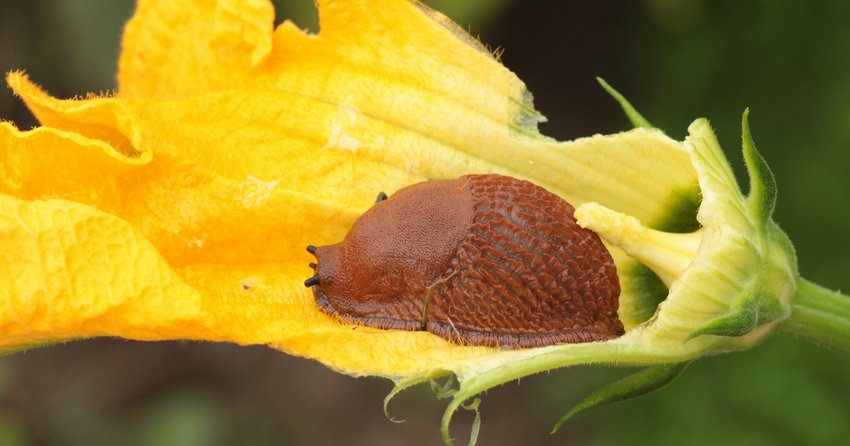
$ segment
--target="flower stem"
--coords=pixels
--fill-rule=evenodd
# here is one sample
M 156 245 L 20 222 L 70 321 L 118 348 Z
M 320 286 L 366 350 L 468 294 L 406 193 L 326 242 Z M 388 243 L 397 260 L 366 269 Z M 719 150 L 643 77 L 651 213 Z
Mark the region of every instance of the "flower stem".
M 796 295 L 793 299 L 791 316 L 777 328 L 781 332 L 792 334 L 850 355 L 850 296 L 845 295 L 825 288 L 799 277 Z

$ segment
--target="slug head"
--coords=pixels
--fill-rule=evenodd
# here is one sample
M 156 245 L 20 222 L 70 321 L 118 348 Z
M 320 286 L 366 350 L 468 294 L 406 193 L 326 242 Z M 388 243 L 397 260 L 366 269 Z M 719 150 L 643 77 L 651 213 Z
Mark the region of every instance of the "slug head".
M 339 244 L 315 248 L 317 260 L 316 276 L 308 281 L 307 286 L 313 286 L 318 305 L 327 312 L 354 321 L 383 328 L 420 329 L 423 323 L 424 295 L 415 292 L 427 287 L 444 272 L 461 240 L 465 237 L 472 211 L 472 206 L 465 179 L 461 178 L 453 180 L 435 180 L 413 185 L 400 190 L 390 198 L 378 202 L 355 222 L 345 239 Z

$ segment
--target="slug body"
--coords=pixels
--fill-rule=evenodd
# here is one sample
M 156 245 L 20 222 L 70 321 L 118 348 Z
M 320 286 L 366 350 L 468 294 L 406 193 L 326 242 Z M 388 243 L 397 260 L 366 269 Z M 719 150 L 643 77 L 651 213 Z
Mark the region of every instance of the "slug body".
M 344 241 L 335 245 L 307 249 L 317 256 L 316 275 L 305 282 L 313 291 L 319 308 L 344 320 L 383 329 L 426 330 L 454 342 L 511 348 L 606 340 L 624 334 L 617 313 L 620 288 L 613 259 L 596 234 L 577 225 L 573 207 L 563 199 L 527 181 L 493 174 L 464 176 L 453 180 L 434 180 L 406 187 L 388 198 L 382 194 L 376 204 L 356 221 Z

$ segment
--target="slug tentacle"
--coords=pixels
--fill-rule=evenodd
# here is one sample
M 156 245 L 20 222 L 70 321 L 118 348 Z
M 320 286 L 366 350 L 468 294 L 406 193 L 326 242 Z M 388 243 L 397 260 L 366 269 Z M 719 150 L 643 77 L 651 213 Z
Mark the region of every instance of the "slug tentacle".
M 320 283 L 318 275 L 314 275 L 305 281 L 305 286 L 309 288 L 310 287 L 317 285 Z

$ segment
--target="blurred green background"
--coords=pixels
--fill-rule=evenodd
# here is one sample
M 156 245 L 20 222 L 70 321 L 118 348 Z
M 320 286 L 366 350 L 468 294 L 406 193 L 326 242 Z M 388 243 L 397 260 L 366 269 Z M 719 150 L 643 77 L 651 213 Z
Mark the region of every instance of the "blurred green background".
M 594 76 L 602 76 L 627 96 L 649 120 L 680 140 L 692 118 L 708 116 L 739 175 L 743 172 L 740 154 L 740 113 L 749 105 L 755 141 L 774 170 L 780 190 L 776 219 L 796 244 L 803 276 L 832 288 L 850 289 L 850 3 L 819 1 L 719 1 L 683 0 L 532 2 L 506 0 L 426 1 L 449 15 L 491 47 L 504 49 L 502 61 L 525 81 L 549 122 L 541 126 L 543 133 L 562 139 L 623 130 L 630 126 L 613 101 L 595 84 Z M 193 343 L 138 343 L 103 339 L 57 346 L 0 358 L 0 445 L 212 445 L 323 444 L 379 445 L 440 443 L 438 425 L 443 405 L 424 386 L 396 399 L 391 406 L 392 415 L 409 421 L 395 425 L 384 418 L 380 404 L 391 384 L 381 379 L 354 379 L 334 373 L 319 364 L 263 348 Z M 546 434 L 554 421 L 577 399 L 625 371 L 583 367 L 536 376 L 492 390 L 484 397 L 480 444 L 663 445 L 765 445 L 844 444 L 850 436 L 850 358 L 788 337 L 774 337 L 749 352 L 702 359 L 670 386 L 654 394 L 582 414 L 553 437 Z M 45 0 L 4 2 L 0 22 L 0 70 L 24 69 L 54 96 L 65 97 L 112 89 L 122 27 L 134 8 L 131 0 Z M 317 30 L 312 0 L 276 1 L 279 18 L 292 17 L 300 26 Z M 0 116 L 28 129 L 37 123 L 8 89 L 0 97 Z M 472 419 L 464 413 L 455 424 L 455 438 L 465 438 Z

